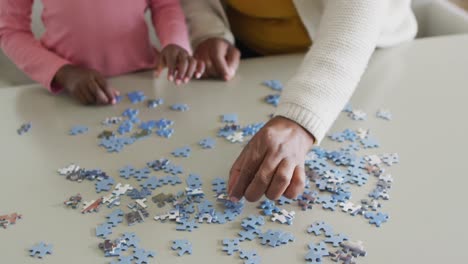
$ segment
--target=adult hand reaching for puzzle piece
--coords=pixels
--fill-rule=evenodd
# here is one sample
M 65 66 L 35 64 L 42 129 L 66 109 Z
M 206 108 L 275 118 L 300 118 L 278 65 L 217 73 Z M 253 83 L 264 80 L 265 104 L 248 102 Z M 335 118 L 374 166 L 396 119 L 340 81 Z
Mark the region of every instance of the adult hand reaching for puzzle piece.
M 276 117 L 271 120 L 254 136 L 243 150 L 231 168 L 228 189 L 228 193 L 232 201 L 236 202 L 244 197 L 251 202 L 258 201 L 264 194 L 268 199 L 277 200 L 282 194 L 288 198 L 295 198 L 303 191 L 305 184 L 305 175 L 304 166 L 305 156 L 312 146 L 314 142 L 313 136 L 297 123 L 286 118 L 282 117 Z

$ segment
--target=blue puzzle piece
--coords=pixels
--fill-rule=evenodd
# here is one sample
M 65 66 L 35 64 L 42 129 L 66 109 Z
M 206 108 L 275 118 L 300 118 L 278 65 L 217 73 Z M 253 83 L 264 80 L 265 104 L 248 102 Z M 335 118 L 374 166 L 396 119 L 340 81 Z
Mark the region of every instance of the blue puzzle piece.
M 143 199 L 150 195 L 151 195 L 152 191 L 150 189 L 143 187 L 140 191 L 137 189 L 136 188 L 131 190 L 127 193 L 128 196 L 135 200 L 138 199 Z
M 240 258 L 243 259 L 244 259 L 244 264 L 260 264 L 261 260 L 260 255 L 259 257 L 257 253 L 255 250 L 251 250 L 249 251 L 240 249 L 239 251 L 240 253 Z
M 133 123 L 129 120 L 124 120 L 119 126 L 117 130 L 120 135 L 122 135 L 126 133 L 129 133 L 133 128 Z
M 135 258 L 132 256 L 119 256 L 119 257 L 118 261 L 112 261 L 111 264 L 132 264 L 132 260 Z
M 388 214 L 383 213 L 379 212 L 378 213 L 370 212 L 366 212 L 364 215 L 366 219 L 370 219 L 369 222 L 370 224 L 374 224 L 375 226 L 380 227 L 382 223 L 383 223 L 387 222 L 389 218 Z
M 164 104 L 164 99 L 160 98 L 158 99 L 150 100 L 149 99 L 147 104 L 148 108 L 155 108 L 159 106 L 160 105 Z
M 329 225 L 322 221 L 323 222 L 317 222 L 319 221 L 315 222 L 307 229 L 308 234 L 309 233 L 313 233 L 317 236 L 321 235 L 322 233 L 323 230 L 325 235 L 325 236 L 329 237 L 333 235 L 333 228 Z
M 278 80 L 267 80 L 262 83 L 262 84 L 272 89 L 273 90 L 278 91 L 282 91 L 283 89 L 283 84 Z
M 184 239 L 185 240 L 174 240 L 171 248 L 174 250 L 179 250 L 178 253 L 179 256 L 181 256 L 185 254 L 192 254 L 192 245 L 189 241 Z
M 161 119 L 156 121 L 156 128 L 160 129 L 164 129 L 169 127 L 173 125 L 174 125 L 174 121 L 167 119 L 163 118 Z
M 176 175 L 168 175 L 160 179 L 161 184 L 165 185 L 169 184 L 173 185 L 173 186 L 177 184 L 181 184 L 182 182 L 182 180 Z
M 138 237 L 137 237 L 135 233 L 131 232 L 127 232 L 122 235 L 121 239 L 126 241 L 126 245 L 127 247 L 131 247 L 138 248 L 139 247 L 139 243 L 140 241 Z
M 264 125 L 266 123 L 262 122 L 260 122 L 258 123 L 250 124 L 246 126 L 242 129 L 244 137 L 245 136 L 252 136 L 256 134 Z
M 213 209 L 214 205 L 211 201 L 207 200 L 202 201 L 204 202 L 199 203 L 197 207 L 198 207 L 198 212 L 201 214 L 207 212 L 208 212 Z
M 281 196 L 277 201 L 278 204 L 281 205 L 287 204 L 291 204 L 293 200 L 285 197 L 283 196 Z
M 37 257 L 42 259 L 46 254 L 52 254 L 53 245 L 49 244 L 45 244 L 44 242 L 40 242 L 29 249 L 30 253 L 30 256 L 33 257 L 37 256 Z
M 97 227 L 96 228 L 96 236 L 98 237 L 102 237 L 106 238 L 108 235 L 112 234 L 112 225 L 107 223 L 103 223 L 105 224 L 102 224 Z
M 199 175 L 195 174 L 189 174 L 188 178 L 186 180 L 187 186 L 191 188 L 192 189 L 201 188 L 202 184 L 201 177 Z
M 178 148 L 174 150 L 171 154 L 175 157 L 189 157 L 191 153 L 192 150 L 191 149 L 189 146 L 183 146 L 185 147 Z
M 135 104 L 143 101 L 147 98 L 146 97 L 142 91 L 133 91 L 135 92 L 131 92 L 127 93 L 127 95 L 132 104 Z
M 245 230 L 241 231 L 238 233 L 240 237 L 239 240 L 242 241 L 247 240 L 251 241 L 255 239 L 260 232 L 260 230 L 256 229 L 248 229 L 250 230 Z
M 262 216 L 250 215 L 249 216 L 243 219 L 241 225 L 245 230 L 257 229 L 265 224 L 265 221 L 263 217 Z
M 379 146 L 379 144 L 377 140 L 369 136 L 367 138 L 361 139 L 361 143 L 365 149 L 372 148 L 378 148 Z
M 107 222 L 109 224 L 113 227 L 117 226 L 118 224 L 123 222 L 123 217 L 124 213 L 122 210 L 118 209 L 117 209 L 112 212 L 112 213 L 105 217 L 108 219 Z
M 153 120 L 151 120 L 149 121 L 140 123 L 139 128 L 143 130 L 151 130 L 156 127 L 157 121 Z
M 179 231 L 187 231 L 191 232 L 194 230 L 192 229 L 198 228 L 198 225 L 195 220 L 192 220 L 184 219 L 176 226 L 176 230 Z
M 284 233 L 280 231 L 276 231 L 269 229 L 264 233 L 261 233 L 259 236 L 262 245 L 268 245 L 272 247 L 276 247 L 282 244 L 281 235 Z
M 149 188 L 153 190 L 157 188 L 158 187 L 160 187 L 162 183 L 161 182 L 156 176 L 153 176 L 149 178 L 148 179 L 139 185 L 142 187 Z
M 220 193 L 224 193 L 226 190 L 226 181 L 223 179 L 221 178 L 217 178 L 212 181 L 212 189 L 215 193 L 219 194 Z
M 187 111 L 189 110 L 189 106 L 186 104 L 174 104 L 171 106 L 171 110 L 178 111 L 183 111 L 181 112 Z
M 129 119 L 133 119 L 137 117 L 139 113 L 139 111 L 140 110 L 136 109 L 129 108 L 123 111 L 122 116 L 127 117 Z
M 150 257 L 154 257 L 156 254 L 155 252 L 151 251 L 147 251 L 143 249 L 139 248 L 135 248 L 134 251 L 133 257 L 135 261 L 136 264 L 147 264 L 149 263 L 149 259 Z
M 164 129 L 160 129 L 156 131 L 156 134 L 161 137 L 168 138 L 169 138 L 173 135 L 174 131 L 174 129 L 170 128 L 162 128 Z
M 182 174 L 183 172 L 183 168 L 180 166 L 179 166 L 172 164 L 168 164 L 164 170 L 165 173 L 169 173 L 173 175 Z
M 240 250 L 239 245 L 240 242 L 239 239 L 225 239 L 221 242 L 223 243 L 223 247 L 222 250 L 226 252 L 228 255 L 232 255 L 235 252 Z
M 145 167 L 144 168 L 137 170 L 134 171 L 133 176 L 135 178 L 139 181 L 141 181 L 143 179 L 149 178 L 148 177 L 150 173 L 151 172 L 149 168 Z
M 147 161 L 147 166 L 151 168 L 155 171 L 157 171 L 164 170 L 170 163 L 171 162 L 167 159 L 162 158 L 162 159 L 152 161 L 148 162 Z
M 199 143 L 200 146 L 204 149 L 210 149 L 214 148 L 216 143 L 215 140 L 216 139 L 208 138 L 204 138 L 206 139 L 202 139 Z
M 320 242 L 319 244 L 315 244 L 311 243 L 308 245 L 309 249 L 309 250 L 305 258 L 308 262 L 309 263 L 322 263 L 322 258 L 325 256 L 329 256 L 329 252 L 324 242 Z
M 26 133 L 31 129 L 32 125 L 32 123 L 31 122 L 27 122 L 29 123 L 22 124 L 20 128 L 18 129 L 17 130 L 18 135 L 22 135 Z
M 69 133 L 69 135 L 74 135 L 83 134 L 89 131 L 88 127 L 79 125 L 77 125 L 72 127 Z
M 348 240 L 348 237 L 346 235 L 340 234 L 336 234 L 338 235 L 335 235 L 328 237 L 323 241 L 326 243 L 332 243 L 333 247 L 337 247 L 341 245 L 340 244 L 346 240 Z
M 109 177 L 105 179 L 103 179 L 101 180 L 96 182 L 95 186 L 96 188 L 96 192 L 98 193 L 102 191 L 108 191 L 111 189 L 115 182 L 113 178 Z
M 237 123 L 238 119 L 238 115 L 236 114 L 225 114 L 221 116 L 222 122 L 227 123 Z
M 272 105 L 276 107 L 277 106 L 278 106 L 280 99 L 280 95 L 278 94 L 272 94 L 274 95 L 269 95 L 265 97 L 265 102 Z
M 126 179 L 128 179 L 134 175 L 135 169 L 133 166 L 127 165 L 119 170 L 120 177 L 122 177 Z
M 352 107 L 350 103 L 347 103 L 343 110 L 342 111 L 342 112 L 351 113 L 353 111 Z

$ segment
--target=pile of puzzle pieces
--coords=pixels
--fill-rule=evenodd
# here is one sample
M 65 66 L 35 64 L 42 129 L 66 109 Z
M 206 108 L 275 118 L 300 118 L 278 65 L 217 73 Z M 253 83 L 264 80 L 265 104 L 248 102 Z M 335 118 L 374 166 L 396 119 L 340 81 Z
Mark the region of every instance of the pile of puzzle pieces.
M 96 227 L 96 236 L 104 240 L 99 245 L 105 256 L 118 258 L 114 263 L 147 263 L 156 253 L 139 248 L 139 241 L 135 234 L 127 233 L 113 241 L 109 239 L 114 228 L 125 220 L 128 226 L 144 222 L 149 216 L 149 200 L 164 211 L 153 216 L 155 222 L 173 224 L 177 231 L 192 232 L 202 224 L 223 224 L 234 221 L 241 215 L 245 205 L 243 201 L 232 203 L 226 194 L 227 181 L 221 177 L 210 182 L 215 202 L 209 199 L 204 190 L 202 176 L 189 172 L 182 188 L 172 193 L 155 190 L 168 185 L 177 186 L 183 183 L 184 168 L 165 158 L 147 162 L 143 168 L 126 165 L 119 170 L 120 183 L 100 169 L 86 169 L 74 164 L 59 169 L 58 173 L 68 180 L 76 182 L 94 181 L 97 195 L 94 199 L 84 201 L 80 194 L 72 195 L 64 202 L 65 206 L 75 209 L 82 203 L 82 214 L 98 212 L 102 206 L 115 209 L 106 216 L 104 222 Z M 376 149 L 381 145 L 367 129 L 348 129 L 330 134 L 329 139 L 343 146 L 338 149 L 328 150 L 318 147 L 311 150 L 306 159 L 307 185 L 305 191 L 295 199 L 281 198 L 276 201 L 264 200 L 258 205 L 259 215 L 250 215 L 242 219 L 237 238 L 227 238 L 222 241 L 222 251 L 229 255 L 237 253 L 244 263 L 261 263 L 261 258 L 255 250 L 241 249 L 241 242 L 258 240 L 259 244 L 271 247 L 278 247 L 295 241 L 294 235 L 279 229 L 262 229 L 267 216 L 272 223 L 292 225 L 296 216 L 293 206 L 305 211 L 319 206 L 325 210 L 335 211 L 339 209 L 352 216 L 360 215 L 378 228 L 389 219 L 389 215 L 381 211 L 384 201 L 388 200 L 393 179 L 386 169 L 400 161 L 397 153 L 359 154 L 361 150 L 368 152 Z M 127 108 L 120 116 L 106 118 L 101 124 L 107 128 L 98 135 L 100 145 L 110 152 L 120 152 L 124 147 L 153 134 L 169 139 L 174 132 L 174 122 L 168 119 L 140 121 L 138 109 Z M 334 261 L 345 263 L 355 263 L 357 257 L 367 255 L 361 242 L 351 242 L 344 234 L 334 234 L 331 227 L 322 222 L 316 222 L 307 231 L 318 236 L 324 235 L 324 240 L 317 244 L 310 243 L 306 261 L 310 263 L 321 263 L 323 258 L 329 257 Z M 262 121 L 240 126 L 237 113 L 221 114 L 221 124 L 217 136 L 223 138 L 232 143 L 242 143 L 255 134 L 266 124 Z M 366 185 L 372 176 L 378 181 L 367 199 L 362 199 L 357 202 L 352 201 L 352 188 Z M 278 105 L 283 86 L 280 81 L 270 80 L 263 84 L 278 93 L 267 96 L 264 101 L 274 106 Z M 171 249 L 177 251 L 178 256 L 192 253 L 192 244 L 187 240 L 174 240 Z M 171 154 L 176 158 L 188 158 L 195 152 L 190 143 L 174 150 Z M 354 120 L 361 121 L 368 117 L 363 110 L 353 110 L 350 104 L 342 111 Z M 147 99 L 142 92 L 137 91 L 127 94 L 132 104 L 139 104 Z M 196 143 L 203 149 L 214 149 L 217 141 L 209 136 Z M 71 128 L 70 135 L 77 135 L 89 132 L 88 128 L 82 125 Z M 392 120 L 391 112 L 380 108 L 375 117 L 387 120 Z M 32 253 L 42 255 L 51 253 L 46 244 L 40 244 Z M 165 103 L 164 99 L 147 100 L 148 108 L 155 108 Z M 189 111 L 187 104 L 173 104 L 170 108 L 175 111 Z M 135 178 L 139 186 L 132 186 L 124 181 Z M 123 196 L 132 200 L 125 207 L 121 207 Z M 325 245 L 330 244 L 337 249 L 332 253 Z M 152 176 L 156 172 L 165 173 L 167 176 Z M 131 134 L 135 127 L 139 129 Z M 131 247 L 133 254 L 128 254 Z

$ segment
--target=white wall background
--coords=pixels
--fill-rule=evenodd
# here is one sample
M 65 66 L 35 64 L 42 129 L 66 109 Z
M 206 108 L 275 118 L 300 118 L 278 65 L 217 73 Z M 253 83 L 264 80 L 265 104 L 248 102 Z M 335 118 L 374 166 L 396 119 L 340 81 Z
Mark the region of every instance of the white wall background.
M 419 29 L 419 37 L 435 36 L 439 35 L 452 34 L 468 33 L 468 16 L 461 10 L 450 4 L 445 0 L 413 0 L 413 6 L 418 19 Z M 30 79 L 17 69 L 15 65 L 0 51 L 0 87 L 5 87 L 33 83 Z M 32 30 L 38 38 L 43 33 L 44 29 L 40 19 L 42 4 L 41 0 L 34 0 Z M 150 26 L 151 38 L 154 44 L 158 47 L 158 42 L 155 36 L 153 27 L 148 23 Z M 150 21 L 149 14 L 147 16 L 148 22 Z

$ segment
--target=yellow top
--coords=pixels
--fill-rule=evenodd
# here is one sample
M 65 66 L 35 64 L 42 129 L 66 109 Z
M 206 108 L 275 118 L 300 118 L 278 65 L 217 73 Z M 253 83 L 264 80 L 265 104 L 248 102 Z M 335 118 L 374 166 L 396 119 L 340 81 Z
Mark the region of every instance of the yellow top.
M 291 0 L 227 0 L 227 12 L 233 33 L 241 42 L 249 48 L 259 53 L 264 55 L 305 51 L 312 43 L 312 42 Z

